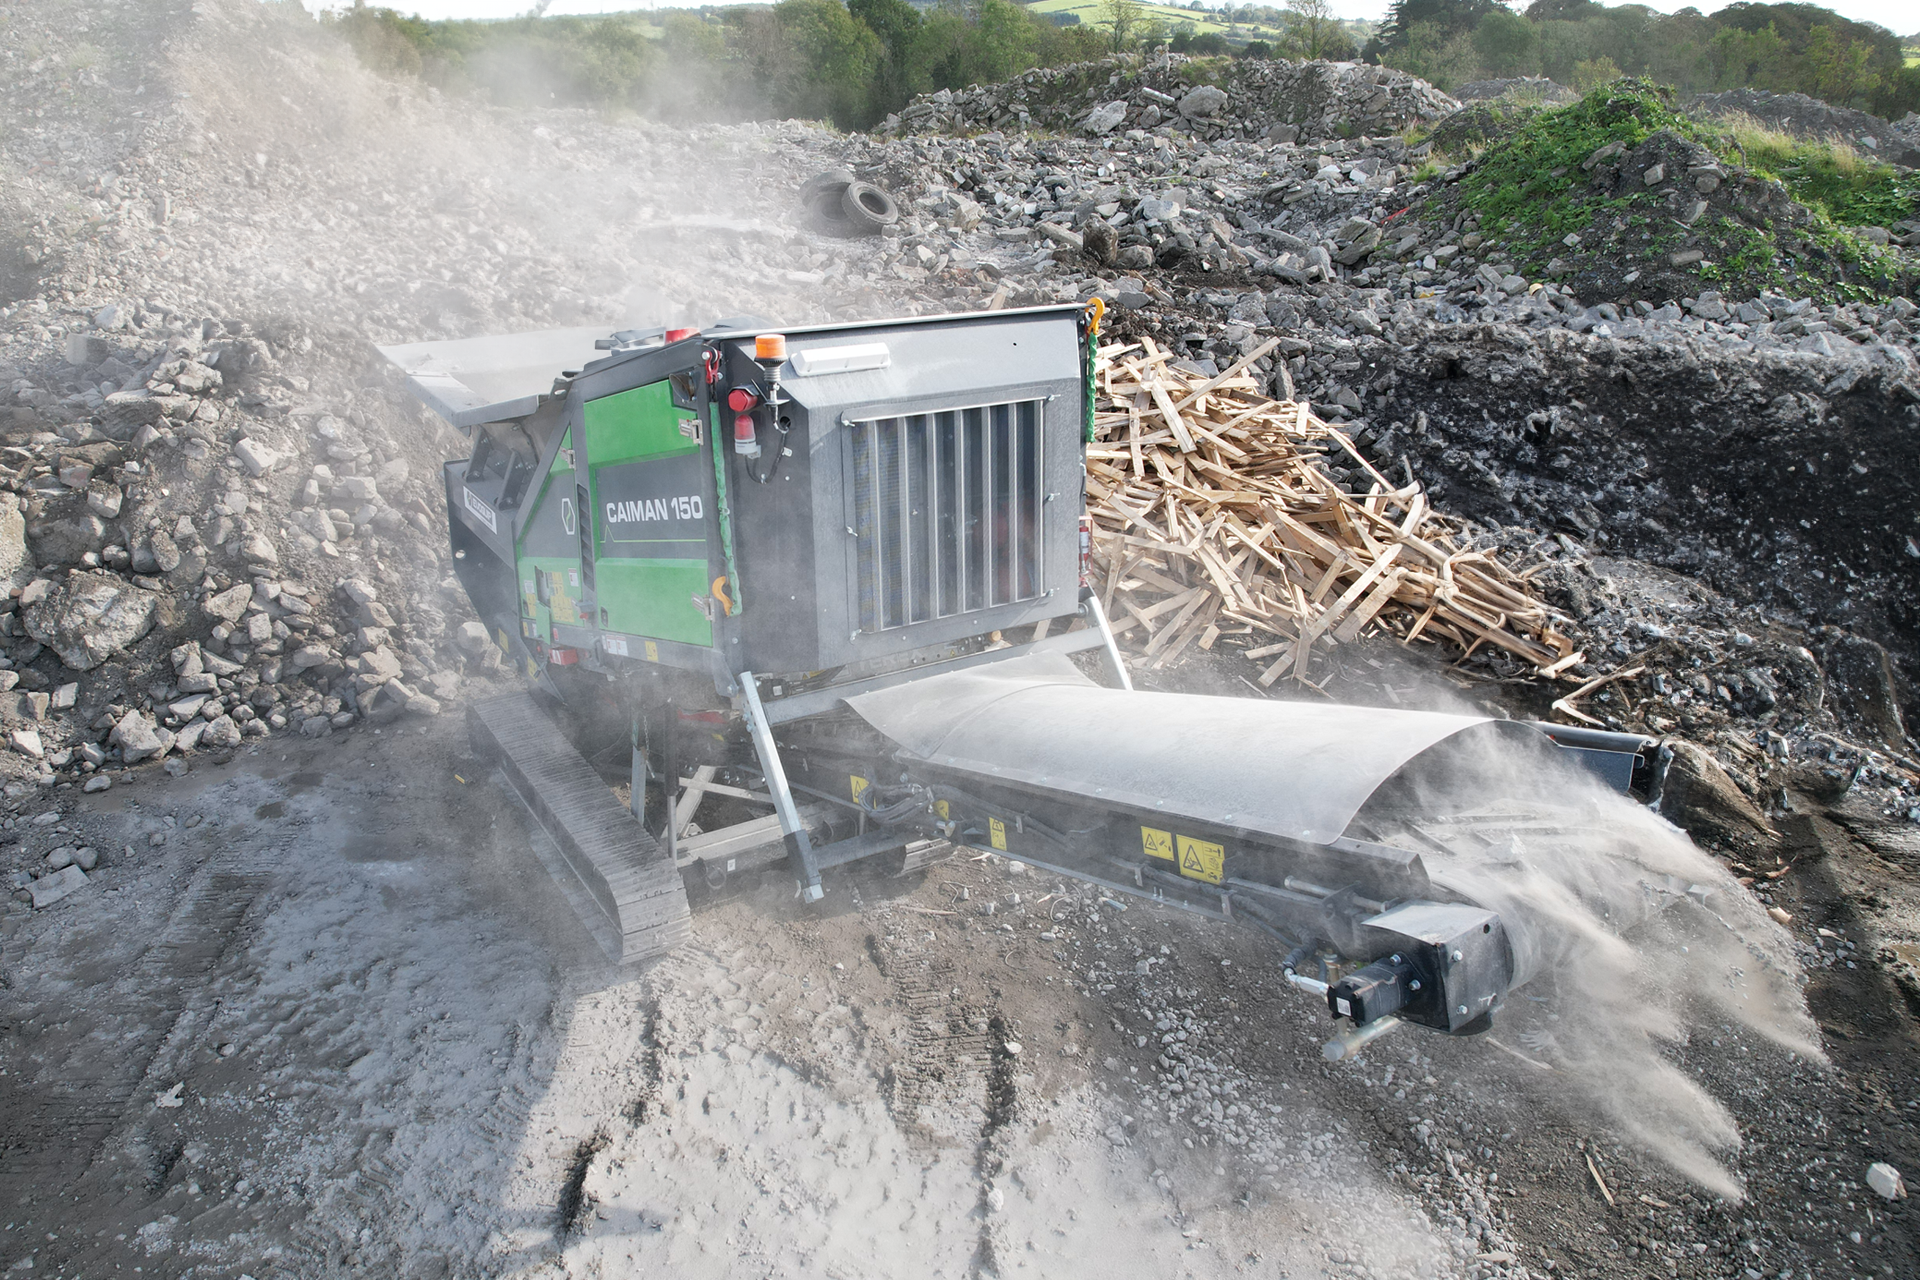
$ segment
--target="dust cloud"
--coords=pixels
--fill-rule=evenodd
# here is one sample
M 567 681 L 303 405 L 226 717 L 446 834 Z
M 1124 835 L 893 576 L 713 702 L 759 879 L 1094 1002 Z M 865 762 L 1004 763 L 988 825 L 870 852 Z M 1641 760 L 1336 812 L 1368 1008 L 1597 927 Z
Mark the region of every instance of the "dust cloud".
M 1394 825 L 1422 850 L 1435 883 L 1501 914 L 1512 943 L 1517 988 L 1494 1019 L 1496 1038 L 1517 1037 L 1522 1054 L 1549 1068 L 1534 1083 L 1569 1108 L 1597 1114 L 1611 1129 L 1709 1191 L 1738 1201 L 1744 1190 L 1724 1161 L 1742 1142 L 1730 1110 L 1683 1066 L 1690 1044 L 1733 1022 L 1792 1054 L 1823 1061 L 1789 936 L 1727 870 L 1654 811 L 1611 788 L 1550 746 L 1530 746 L 1516 735 L 1488 735 L 1437 768 L 1398 780 L 1362 818 L 1377 830 Z

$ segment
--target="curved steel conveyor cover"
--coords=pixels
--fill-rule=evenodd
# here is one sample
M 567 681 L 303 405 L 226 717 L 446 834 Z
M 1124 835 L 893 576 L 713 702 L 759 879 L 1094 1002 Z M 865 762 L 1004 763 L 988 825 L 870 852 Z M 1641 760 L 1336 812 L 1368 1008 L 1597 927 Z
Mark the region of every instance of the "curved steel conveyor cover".
M 1522 727 L 1490 718 L 1314 703 L 1114 690 L 1094 684 L 1064 656 L 1040 653 L 977 669 L 939 675 L 846 699 L 859 715 L 918 760 L 979 776 L 1316 844 L 1338 840 L 1376 789 L 1413 760 L 1443 743 L 1459 747 Z

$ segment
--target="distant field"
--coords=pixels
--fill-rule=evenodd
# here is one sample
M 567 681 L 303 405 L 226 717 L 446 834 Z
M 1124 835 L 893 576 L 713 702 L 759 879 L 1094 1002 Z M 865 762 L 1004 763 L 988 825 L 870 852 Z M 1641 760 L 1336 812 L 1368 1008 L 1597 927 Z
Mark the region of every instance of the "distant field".
M 1216 21 L 1211 14 L 1195 12 L 1163 4 L 1141 3 L 1142 18 L 1159 18 L 1170 30 L 1184 23 L 1191 25 L 1195 34 L 1218 34 L 1246 39 L 1272 39 L 1280 33 L 1278 28 L 1259 26 L 1241 26 L 1237 30 L 1230 25 Z M 1038 14 L 1069 13 L 1077 14 L 1083 25 L 1098 27 L 1104 21 L 1105 7 L 1101 0 L 1034 0 L 1025 7 Z

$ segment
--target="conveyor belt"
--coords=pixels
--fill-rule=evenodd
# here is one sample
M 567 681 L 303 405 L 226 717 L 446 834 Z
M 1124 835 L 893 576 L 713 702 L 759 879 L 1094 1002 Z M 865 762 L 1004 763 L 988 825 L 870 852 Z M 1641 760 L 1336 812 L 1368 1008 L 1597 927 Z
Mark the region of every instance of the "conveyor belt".
M 567 895 L 616 965 L 635 963 L 666 953 L 689 936 L 689 910 L 681 876 L 666 853 L 625 807 L 527 692 L 487 699 L 468 708 L 469 733 L 475 753 L 499 766 L 509 785 L 550 838 L 587 895 Z

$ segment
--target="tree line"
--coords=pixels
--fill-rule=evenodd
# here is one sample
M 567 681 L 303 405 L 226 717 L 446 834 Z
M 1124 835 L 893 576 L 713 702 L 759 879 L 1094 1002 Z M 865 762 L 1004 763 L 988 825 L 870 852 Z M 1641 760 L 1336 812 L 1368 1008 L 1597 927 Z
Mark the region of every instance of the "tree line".
M 1920 107 L 1920 66 L 1905 67 L 1899 37 L 1807 4 L 1738 3 L 1708 16 L 1689 8 L 1669 17 L 1637 4 L 1610 8 L 1588 0 L 1536 0 L 1521 13 L 1496 0 L 1394 0 L 1387 19 L 1362 48 L 1327 0 L 1289 0 L 1284 9 L 1249 4 L 1205 11 L 1206 19 L 1259 38 L 1196 32 L 1135 0 L 1100 0 L 1096 20 L 1038 14 L 1012 0 L 943 0 L 928 9 L 900 0 L 796 0 L 590 17 L 525 16 L 505 21 L 429 21 L 357 0 L 353 7 L 319 19 L 348 39 L 363 62 L 383 76 L 418 78 L 445 91 L 484 95 L 498 101 L 611 107 L 678 119 L 812 118 L 855 129 L 871 126 L 921 93 L 1005 80 L 1026 70 L 1159 46 L 1202 56 L 1365 59 L 1409 71 L 1449 90 L 1474 79 L 1543 76 L 1581 90 L 1623 74 L 1647 77 L 1691 92 L 1744 87 L 1798 92 L 1893 118 Z
M 1920 108 L 1920 66 L 1906 66 L 1900 37 L 1876 25 L 1856 22 L 1811 4 L 1736 3 L 1709 15 L 1690 8 L 1669 16 L 1640 5 L 1605 6 L 1590 0 L 1536 0 L 1520 13 L 1495 0 L 1394 0 L 1387 18 L 1365 50 L 1366 57 L 1420 76 L 1447 90 L 1480 79 L 1540 76 L 1582 90 L 1622 75 L 1644 76 L 1691 93 L 1750 88 L 1803 93 L 1836 105 L 1868 110 L 1891 120 Z

